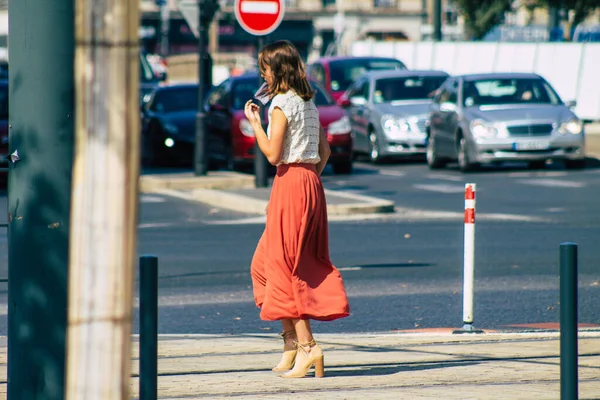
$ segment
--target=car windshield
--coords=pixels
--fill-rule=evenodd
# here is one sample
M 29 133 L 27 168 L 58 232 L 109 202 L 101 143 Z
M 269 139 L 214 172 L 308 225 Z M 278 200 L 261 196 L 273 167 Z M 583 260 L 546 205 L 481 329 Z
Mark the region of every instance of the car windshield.
M 151 108 L 152 110 L 160 112 L 167 113 L 186 111 L 196 111 L 198 108 L 198 89 L 194 87 L 183 87 L 179 88 L 164 88 L 156 92 Z
M 527 78 L 513 78 L 509 79 L 489 79 L 464 82 L 464 105 L 468 107 L 477 106 L 508 104 L 525 104 L 529 103 L 544 104 L 550 104 L 554 105 L 561 104 L 561 100 L 554 90 L 543 79 Z
M 243 80 L 234 85 L 232 107 L 236 110 L 240 110 L 244 108 L 245 104 L 248 100 L 253 98 L 253 96 L 258 89 L 259 88 L 258 79 L 254 80 Z M 330 96 L 317 84 L 313 81 L 310 81 L 312 88 L 316 90 L 313 100 L 316 106 L 326 106 L 334 104 L 334 103 Z
M 9 106 L 8 99 L 8 87 L 7 85 L 3 85 L 1 86 L 0 87 L 0 119 L 4 120 L 8 119 Z
M 376 81 L 374 95 L 373 99 L 374 103 L 386 103 L 398 101 L 417 100 L 426 100 L 434 97 L 437 90 L 446 79 L 446 76 L 412 76 L 406 77 L 383 78 Z
M 361 75 L 367 71 L 377 70 L 406 69 L 405 65 L 398 60 L 387 59 L 383 60 L 379 59 L 363 59 L 359 58 L 355 59 L 350 58 L 344 60 L 332 61 L 329 65 L 330 69 L 331 89 L 334 91 L 344 91 Z

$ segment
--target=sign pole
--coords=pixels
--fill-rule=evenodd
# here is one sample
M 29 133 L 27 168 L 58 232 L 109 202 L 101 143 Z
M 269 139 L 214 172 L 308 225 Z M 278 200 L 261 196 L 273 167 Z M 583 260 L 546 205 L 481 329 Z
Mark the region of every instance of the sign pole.
M 285 12 L 285 4 L 284 0 L 235 0 L 234 7 L 234 11 L 236 19 L 242 28 L 252 35 L 257 36 L 257 57 L 265 42 L 264 36 L 269 34 L 275 30 L 280 24 L 283 19 Z M 268 161 L 260 149 L 255 139 L 254 163 L 255 181 L 255 187 L 260 188 L 268 187 Z M 258 87 L 262 86 L 262 80 L 259 73 L 258 82 Z M 260 114 L 262 119 L 262 108 Z
M 258 145 L 258 141 L 255 140 L 255 155 L 254 159 L 255 179 L 255 188 L 263 188 L 268 187 L 268 161 L 265 155 L 263 154 Z M 263 36 L 258 36 L 257 43 L 257 51 L 256 53 L 258 61 L 258 55 L 260 51 L 264 46 L 265 41 Z M 262 86 L 262 78 L 259 71 L 258 78 L 258 87 Z M 263 112 L 262 106 L 259 113 L 262 120 Z
M 210 56 L 206 50 L 208 28 L 219 6 L 216 0 L 198 0 L 197 4 L 198 8 L 198 104 L 196 123 L 196 134 L 194 160 L 194 172 L 195 176 L 200 176 L 207 175 L 209 159 L 209 155 L 207 150 L 208 144 L 208 133 L 206 129 L 206 113 L 204 107 L 204 100 L 207 89 L 206 85 L 210 82 L 212 65 Z

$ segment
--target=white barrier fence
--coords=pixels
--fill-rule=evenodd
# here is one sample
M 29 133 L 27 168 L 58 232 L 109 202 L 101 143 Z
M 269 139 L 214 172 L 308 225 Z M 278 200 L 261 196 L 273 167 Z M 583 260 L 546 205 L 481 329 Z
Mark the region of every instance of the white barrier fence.
M 564 101 L 577 100 L 577 106 L 575 111 L 580 118 L 587 120 L 600 120 L 600 43 L 555 43 L 451 42 L 381 42 L 366 41 L 353 43 L 352 55 L 357 56 L 368 55 L 394 57 L 401 60 L 411 69 L 430 69 L 443 70 L 452 75 L 472 73 L 501 72 L 533 72 L 542 76 L 552 84 Z

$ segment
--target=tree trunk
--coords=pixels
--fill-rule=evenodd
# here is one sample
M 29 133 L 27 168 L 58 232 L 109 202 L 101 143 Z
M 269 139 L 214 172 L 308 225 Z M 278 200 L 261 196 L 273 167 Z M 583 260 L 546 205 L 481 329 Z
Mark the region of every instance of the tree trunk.
M 76 0 L 76 18 L 75 82 L 76 90 L 76 135 L 72 190 L 70 255 L 69 274 L 69 297 L 66 399 L 93 400 L 129 399 L 130 373 L 130 338 L 132 318 L 132 300 L 137 221 L 139 162 L 139 55 L 138 45 L 139 0 Z

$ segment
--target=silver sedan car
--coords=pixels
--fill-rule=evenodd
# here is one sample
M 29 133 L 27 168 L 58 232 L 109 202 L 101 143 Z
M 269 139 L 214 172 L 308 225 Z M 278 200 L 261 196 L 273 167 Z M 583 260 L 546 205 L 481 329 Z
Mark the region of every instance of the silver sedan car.
M 360 76 L 339 100 L 340 105 L 347 109 L 354 138 L 354 153 L 359 154 L 367 154 L 372 162 L 376 163 L 385 158 L 416 155 L 424 156 L 426 140 L 425 128 L 428 108 L 437 90 L 448 77 L 447 73 L 440 71 L 388 70 L 368 72 Z
M 441 86 L 430 107 L 427 130 L 427 163 L 431 169 L 444 167 L 449 161 L 457 160 L 461 171 L 469 171 L 484 163 L 510 161 L 527 161 L 531 167 L 542 168 L 548 159 L 564 161 L 567 168 L 582 168 L 585 164 L 585 145 L 583 124 L 571 110 L 575 102 L 564 103 L 549 83 L 539 75 L 526 73 L 493 73 L 451 77 Z

